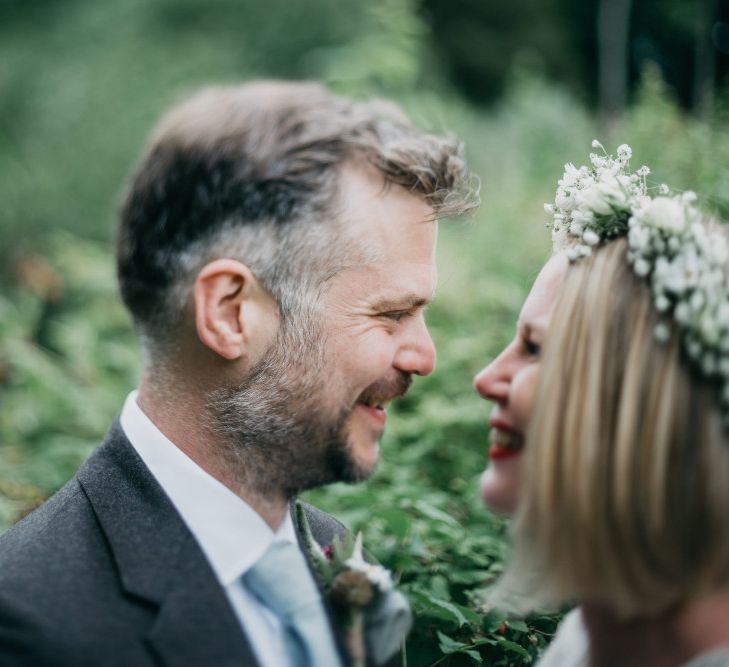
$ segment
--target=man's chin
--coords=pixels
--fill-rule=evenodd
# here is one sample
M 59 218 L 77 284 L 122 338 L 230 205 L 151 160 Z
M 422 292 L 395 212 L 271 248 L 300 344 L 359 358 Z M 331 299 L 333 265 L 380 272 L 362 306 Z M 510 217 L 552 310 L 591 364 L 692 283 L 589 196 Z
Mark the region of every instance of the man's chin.
M 364 447 L 351 442 L 347 446 L 335 452 L 330 462 L 337 481 L 353 484 L 367 480 L 373 475 L 379 462 L 379 442 L 369 443 Z

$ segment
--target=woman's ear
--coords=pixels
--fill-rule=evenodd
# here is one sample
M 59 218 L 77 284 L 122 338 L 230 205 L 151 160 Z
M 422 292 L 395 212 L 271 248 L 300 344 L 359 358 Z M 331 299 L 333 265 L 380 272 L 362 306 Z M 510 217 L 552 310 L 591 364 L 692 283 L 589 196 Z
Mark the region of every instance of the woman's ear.
M 251 270 L 243 263 L 230 259 L 218 259 L 202 267 L 195 281 L 193 293 L 196 329 L 199 338 L 204 345 L 225 359 L 232 360 L 251 357 L 252 353 L 260 348 L 262 339 L 268 340 L 278 324 L 278 310 L 274 300 L 260 285 Z

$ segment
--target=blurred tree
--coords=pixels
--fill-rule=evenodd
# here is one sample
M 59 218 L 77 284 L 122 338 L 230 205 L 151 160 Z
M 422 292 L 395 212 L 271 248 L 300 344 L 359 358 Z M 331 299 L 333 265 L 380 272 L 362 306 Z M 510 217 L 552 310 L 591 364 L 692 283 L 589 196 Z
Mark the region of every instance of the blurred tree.
M 0 280 L 15 256 L 25 254 L 24 245 L 41 246 L 48 230 L 61 228 L 99 239 L 109 239 L 114 226 L 114 201 L 146 134 L 161 111 L 179 96 L 200 85 L 259 77 L 315 78 L 327 80 L 355 95 L 381 91 L 402 94 L 418 85 L 428 28 L 418 15 L 413 0 L 308 0 L 304 2 L 239 0 L 68 0 L 0 0 L 0 201 Z
M 630 25 L 631 0 L 600 0 L 598 8 L 597 29 L 599 50 L 598 57 L 598 92 L 600 116 L 605 132 L 609 134 L 608 128 L 622 116 L 626 107 L 628 90 L 628 40 Z
M 563 14 L 561 10 L 564 0 L 513 0 L 509 3 L 474 0 L 422 0 L 422 11 L 433 32 L 434 40 L 433 50 L 443 65 L 444 72 L 467 98 L 477 103 L 492 103 L 500 98 L 509 74 L 517 62 L 526 58 L 530 66 L 557 78 L 578 84 L 579 78 L 579 63 L 569 56 L 575 52 L 575 45 L 572 41 L 572 23 L 575 18 Z
M 712 40 L 712 28 L 717 23 L 718 15 L 718 0 L 695 0 L 696 8 L 696 41 L 693 94 L 693 106 L 701 115 L 707 115 L 713 106 L 714 90 L 716 74 L 717 50 Z
M 529 66 L 570 87 L 580 96 L 602 106 L 614 104 L 621 109 L 623 96 L 621 78 L 627 76 L 627 98 L 634 92 L 646 63 L 657 63 L 664 78 L 687 109 L 696 104 L 695 81 L 704 81 L 702 90 L 715 81 L 722 84 L 729 75 L 729 0 L 643 0 L 633 3 L 628 32 L 627 27 L 629 0 L 513 0 L 509 3 L 468 0 L 421 0 L 422 12 L 431 27 L 436 43 L 433 47 L 443 64 L 443 70 L 464 95 L 480 105 L 497 101 L 515 65 L 526 61 Z M 697 18 L 703 16 L 701 49 L 697 42 Z M 605 48 L 613 55 L 600 56 Z M 716 3 L 714 10 L 708 11 L 711 1 Z

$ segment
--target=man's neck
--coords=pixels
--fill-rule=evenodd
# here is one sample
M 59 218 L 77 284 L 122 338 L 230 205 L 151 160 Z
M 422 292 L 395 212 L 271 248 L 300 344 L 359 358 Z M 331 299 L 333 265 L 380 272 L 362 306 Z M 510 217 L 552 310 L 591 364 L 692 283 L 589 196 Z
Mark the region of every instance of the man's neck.
M 211 429 L 205 416 L 205 404 L 204 395 L 191 392 L 169 390 L 169 383 L 152 383 L 146 373 L 140 384 L 137 401 L 140 408 L 166 438 L 205 471 L 224 485 L 250 506 L 275 531 L 280 527 L 288 510 L 288 499 L 282 494 L 261 494 L 254 491 L 252 485 L 244 483 L 245 471 L 232 464 L 229 456 L 224 455 L 229 445 L 222 440 L 222 436 Z

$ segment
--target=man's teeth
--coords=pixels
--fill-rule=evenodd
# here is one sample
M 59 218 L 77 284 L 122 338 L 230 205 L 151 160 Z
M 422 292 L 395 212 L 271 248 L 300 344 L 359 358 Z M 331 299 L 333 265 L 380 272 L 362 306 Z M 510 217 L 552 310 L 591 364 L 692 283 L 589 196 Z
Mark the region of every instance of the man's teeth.
M 362 404 L 372 408 L 384 410 L 388 407 L 390 401 L 376 402 L 372 401 L 362 401 Z
M 522 435 L 492 427 L 490 431 L 490 444 L 512 449 L 522 449 L 524 442 Z

